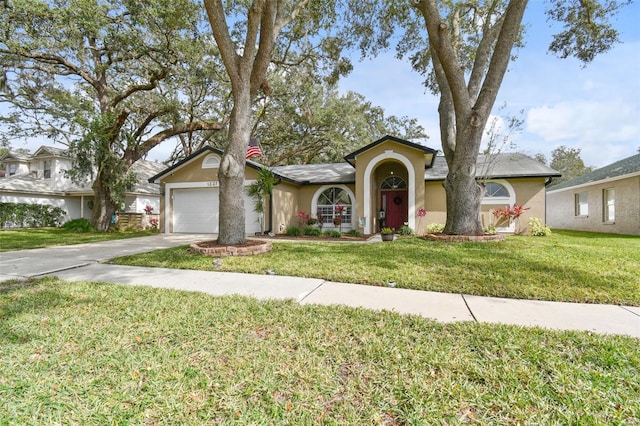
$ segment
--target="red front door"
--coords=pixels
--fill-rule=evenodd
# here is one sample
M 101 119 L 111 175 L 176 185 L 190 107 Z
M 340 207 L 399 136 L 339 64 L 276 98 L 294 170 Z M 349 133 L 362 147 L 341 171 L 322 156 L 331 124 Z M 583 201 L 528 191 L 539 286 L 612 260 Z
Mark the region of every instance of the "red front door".
M 396 190 L 392 191 L 381 191 L 381 197 L 386 214 L 385 225 L 383 226 L 393 228 L 397 231 L 408 221 L 408 192 L 405 190 Z

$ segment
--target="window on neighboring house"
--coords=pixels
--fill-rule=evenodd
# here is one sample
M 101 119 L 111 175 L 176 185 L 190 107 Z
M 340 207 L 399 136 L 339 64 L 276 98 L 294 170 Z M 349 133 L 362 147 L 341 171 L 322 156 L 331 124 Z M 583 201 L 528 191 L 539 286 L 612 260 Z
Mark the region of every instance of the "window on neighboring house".
M 317 202 L 317 214 L 319 213 L 322 217 L 322 222 L 332 227 L 334 223 L 334 219 L 340 215 L 337 210 L 337 206 L 343 206 L 342 217 L 342 223 L 346 225 L 351 224 L 352 220 L 352 202 L 348 193 L 343 189 L 336 187 L 331 187 L 323 191 L 319 196 Z
M 9 176 L 12 176 L 16 174 L 17 172 L 17 163 L 10 163 L 9 166 Z
M 44 163 L 43 170 L 43 176 L 46 180 L 47 179 L 51 178 L 51 168 L 52 164 L 51 160 L 44 160 L 43 163 Z
M 603 189 L 603 222 L 611 222 L 615 221 L 615 188 Z
M 574 195 L 575 199 L 575 216 L 588 216 L 588 197 L 586 191 L 581 193 L 577 193 Z

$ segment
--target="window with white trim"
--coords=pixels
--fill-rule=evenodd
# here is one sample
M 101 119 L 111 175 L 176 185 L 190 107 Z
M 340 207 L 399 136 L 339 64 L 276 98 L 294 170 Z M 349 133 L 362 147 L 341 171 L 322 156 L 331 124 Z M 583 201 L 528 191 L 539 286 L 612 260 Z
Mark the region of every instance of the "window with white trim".
M 18 167 L 17 163 L 9 163 L 9 176 L 12 176 L 16 174 L 17 173 L 17 169 Z
M 611 188 L 603 189 L 603 222 L 615 222 L 615 189 Z
M 407 189 L 407 185 L 405 181 L 401 178 L 396 176 L 390 176 L 383 181 L 381 185 L 381 189 L 384 190 Z
M 485 197 L 489 198 L 504 197 L 508 197 L 510 196 L 509 192 L 506 187 L 496 182 L 485 182 Z
M 488 206 L 498 205 L 502 206 L 509 205 L 513 205 L 516 201 L 515 191 L 511 184 L 505 180 L 493 180 L 491 181 L 484 181 L 485 192 L 481 202 L 482 205 L 490 205 Z
M 578 217 L 584 216 L 582 217 L 588 216 L 588 196 L 587 192 L 582 192 L 580 193 L 575 193 L 574 198 L 575 196 L 575 216 Z
M 339 207 L 337 206 L 342 206 L 342 225 L 350 225 L 352 221 L 352 201 L 348 193 L 344 189 L 337 187 L 330 187 L 323 191 L 319 196 L 317 202 L 317 210 L 316 214 L 322 215 L 322 223 L 333 227 L 334 223 L 334 219 L 340 216 Z
M 202 168 L 218 168 L 220 164 L 220 159 L 217 155 L 213 154 L 208 154 L 203 160 L 202 164 Z
M 46 180 L 47 179 L 51 178 L 52 165 L 52 161 L 50 160 L 44 160 L 43 163 L 43 176 Z

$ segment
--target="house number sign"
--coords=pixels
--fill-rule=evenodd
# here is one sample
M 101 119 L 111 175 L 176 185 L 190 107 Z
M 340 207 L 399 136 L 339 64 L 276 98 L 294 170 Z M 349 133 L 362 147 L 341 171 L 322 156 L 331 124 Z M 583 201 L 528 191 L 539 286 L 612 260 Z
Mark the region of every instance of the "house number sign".
M 207 184 L 208 187 L 218 187 L 219 185 L 219 181 L 208 181 Z

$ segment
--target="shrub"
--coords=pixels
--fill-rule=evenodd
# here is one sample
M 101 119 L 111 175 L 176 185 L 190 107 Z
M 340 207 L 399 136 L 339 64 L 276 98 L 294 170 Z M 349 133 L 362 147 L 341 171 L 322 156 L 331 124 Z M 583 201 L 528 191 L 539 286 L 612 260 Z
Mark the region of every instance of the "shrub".
M 414 235 L 414 231 L 407 225 L 403 225 L 399 230 L 399 234 L 405 236 L 409 236 Z
M 322 235 L 322 231 L 319 228 L 311 226 L 306 226 L 303 231 L 304 235 L 311 236 L 318 236 Z
M 290 226 L 286 228 L 285 235 L 290 236 L 298 236 L 302 235 L 302 231 L 299 227 L 295 226 Z
M 542 220 L 536 217 L 532 217 L 528 222 L 530 232 L 532 236 L 547 236 L 551 234 L 551 230 L 549 226 L 542 225 Z
M 353 237 L 361 237 L 362 235 L 363 234 L 359 231 L 355 229 L 353 229 L 349 231 L 348 234 L 349 235 Z
M 0 227 L 48 227 L 59 226 L 66 212 L 61 208 L 48 205 L 20 203 L 0 203 Z
M 434 223 L 427 225 L 427 232 L 430 233 L 441 233 L 444 231 L 445 225 L 443 224 Z
M 69 232 L 84 233 L 94 231 L 90 221 L 87 219 L 81 218 L 83 219 L 74 219 L 67 222 L 61 227 Z
M 333 238 L 340 238 L 342 237 L 342 233 L 338 231 L 334 230 L 327 230 L 326 232 L 325 230 L 325 235 L 326 235 Z
M 490 235 L 494 235 L 497 233 L 495 225 L 490 225 L 487 227 L 483 229 L 484 233 Z

